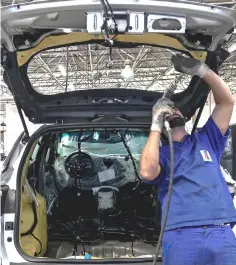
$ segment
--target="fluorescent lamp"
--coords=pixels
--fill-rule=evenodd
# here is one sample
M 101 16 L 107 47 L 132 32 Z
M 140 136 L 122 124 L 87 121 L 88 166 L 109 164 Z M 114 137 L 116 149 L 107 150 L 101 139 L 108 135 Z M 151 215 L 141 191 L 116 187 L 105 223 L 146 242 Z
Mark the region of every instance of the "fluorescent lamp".
M 69 91 L 74 91 L 75 89 L 75 87 L 73 83 L 69 83 L 68 87 Z
M 126 80 L 130 79 L 134 77 L 134 73 L 133 70 L 130 65 L 131 62 L 129 60 L 125 60 L 125 67 L 121 72 L 121 77 L 125 80 Z
M 73 31 L 73 30 L 68 28 L 62 28 L 63 32 L 68 33 L 74 32 Z
M 68 75 L 66 74 L 66 70 L 64 66 L 60 64 L 59 63 L 58 68 L 63 76 L 64 76 Z

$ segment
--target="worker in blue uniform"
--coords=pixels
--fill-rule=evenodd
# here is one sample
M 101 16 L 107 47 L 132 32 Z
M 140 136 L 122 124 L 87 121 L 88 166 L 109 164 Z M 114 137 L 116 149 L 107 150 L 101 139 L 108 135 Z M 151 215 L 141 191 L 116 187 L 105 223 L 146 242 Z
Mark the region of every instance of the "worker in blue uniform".
M 166 134 L 163 125 L 164 116 L 168 115 L 174 146 L 175 159 L 174 164 L 174 179 L 171 203 L 162 243 L 162 257 L 164 265 L 236 265 L 236 239 L 230 224 L 236 222 L 236 211 L 226 184 L 220 169 L 220 162 L 229 132 L 228 128 L 234 105 L 234 98 L 226 83 L 205 64 L 198 60 L 184 57 L 180 55 L 173 55 L 172 62 L 176 70 L 189 75 L 202 77 L 212 90 L 216 105 L 210 117 L 202 129 L 190 136 L 185 130 L 185 119 L 179 110 L 174 107 L 174 103 L 166 98 L 159 99 L 153 108 L 153 118 L 149 137 L 143 150 L 140 162 L 140 174 L 146 183 L 158 185 L 158 196 L 164 213 L 166 206 L 170 172 L 170 152 L 168 144 L 160 147 L 160 140 L 161 134 Z

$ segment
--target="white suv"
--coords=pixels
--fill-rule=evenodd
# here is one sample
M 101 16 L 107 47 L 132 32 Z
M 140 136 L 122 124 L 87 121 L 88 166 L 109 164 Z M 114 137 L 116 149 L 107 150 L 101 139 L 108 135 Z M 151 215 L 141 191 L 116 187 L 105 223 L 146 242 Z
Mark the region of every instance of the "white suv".
M 161 49 L 166 52 L 167 57 L 177 52 L 205 61 L 216 72 L 233 50 L 227 50 L 225 45 L 232 35 L 236 21 L 236 10 L 187 1 L 151 1 L 147 0 L 105 1 L 88 0 L 84 1 L 67 1 L 34 1 L 2 8 L 1 26 L 2 34 L 1 64 L 4 70 L 3 77 L 15 100 L 24 128 L 24 133 L 20 135 L 3 165 L 1 179 L 1 264 L 59 264 L 96 263 L 117 264 L 152 263 L 160 230 L 160 206 L 156 196 L 158 188 L 143 183 L 139 173 L 139 158 L 149 132 L 152 106 L 162 96 L 162 92 L 152 91 L 138 86 L 134 89 L 118 88 L 80 89 L 70 88 L 64 83 L 60 86 L 57 76 L 42 58 L 51 60 L 68 47 L 75 56 L 82 45 L 96 45 L 96 50 L 106 46 L 110 60 L 115 49 L 130 50 L 148 46 L 150 50 Z M 198 109 L 202 109 L 206 101 L 209 89 L 205 83 L 197 77 L 193 77 L 185 91 L 174 94 L 173 100 L 188 121 Z M 49 76 L 46 84 L 40 76 L 32 82 L 30 75 L 36 68 L 39 60 Z M 49 95 L 42 94 L 40 90 L 33 89 L 36 83 L 50 88 L 52 81 L 59 85 L 59 90 Z M 32 123 L 47 124 L 39 128 L 33 135 L 29 135 L 22 111 Z M 77 69 L 74 74 L 78 78 L 85 73 Z M 162 59 L 155 58 L 157 64 L 162 63 Z M 193 131 L 201 114 L 200 110 Z M 130 54 L 123 52 L 122 58 Z M 108 71 L 113 72 L 111 63 Z M 161 265 L 161 253 L 158 260 Z M 94 81 L 98 80 L 92 75 Z

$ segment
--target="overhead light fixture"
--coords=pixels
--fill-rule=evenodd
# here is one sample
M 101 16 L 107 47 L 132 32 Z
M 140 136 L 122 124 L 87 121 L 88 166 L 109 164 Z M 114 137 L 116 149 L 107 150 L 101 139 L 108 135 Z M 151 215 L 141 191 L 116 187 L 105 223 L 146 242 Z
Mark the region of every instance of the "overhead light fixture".
M 64 76 L 68 75 L 66 74 L 66 70 L 64 66 L 60 64 L 59 63 L 58 68 L 63 76 Z
M 134 77 L 134 73 L 133 70 L 130 65 L 131 65 L 131 61 L 129 60 L 125 60 L 124 64 L 125 66 L 125 67 L 121 72 L 121 77 L 125 80 L 129 80 Z
M 74 31 L 72 29 L 66 28 L 62 28 L 62 31 L 65 33 L 72 33 Z
M 68 87 L 69 91 L 74 91 L 75 89 L 75 87 L 73 83 L 69 83 Z

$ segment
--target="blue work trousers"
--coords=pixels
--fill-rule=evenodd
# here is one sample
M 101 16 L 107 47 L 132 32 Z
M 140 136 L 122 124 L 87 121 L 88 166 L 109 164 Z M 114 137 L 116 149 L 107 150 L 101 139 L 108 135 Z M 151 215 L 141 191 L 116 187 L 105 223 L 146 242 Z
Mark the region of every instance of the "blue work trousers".
M 236 265 L 236 238 L 230 226 L 225 225 L 223 226 L 207 226 L 176 229 L 167 231 L 164 234 L 162 244 L 162 261 L 163 265 Z

